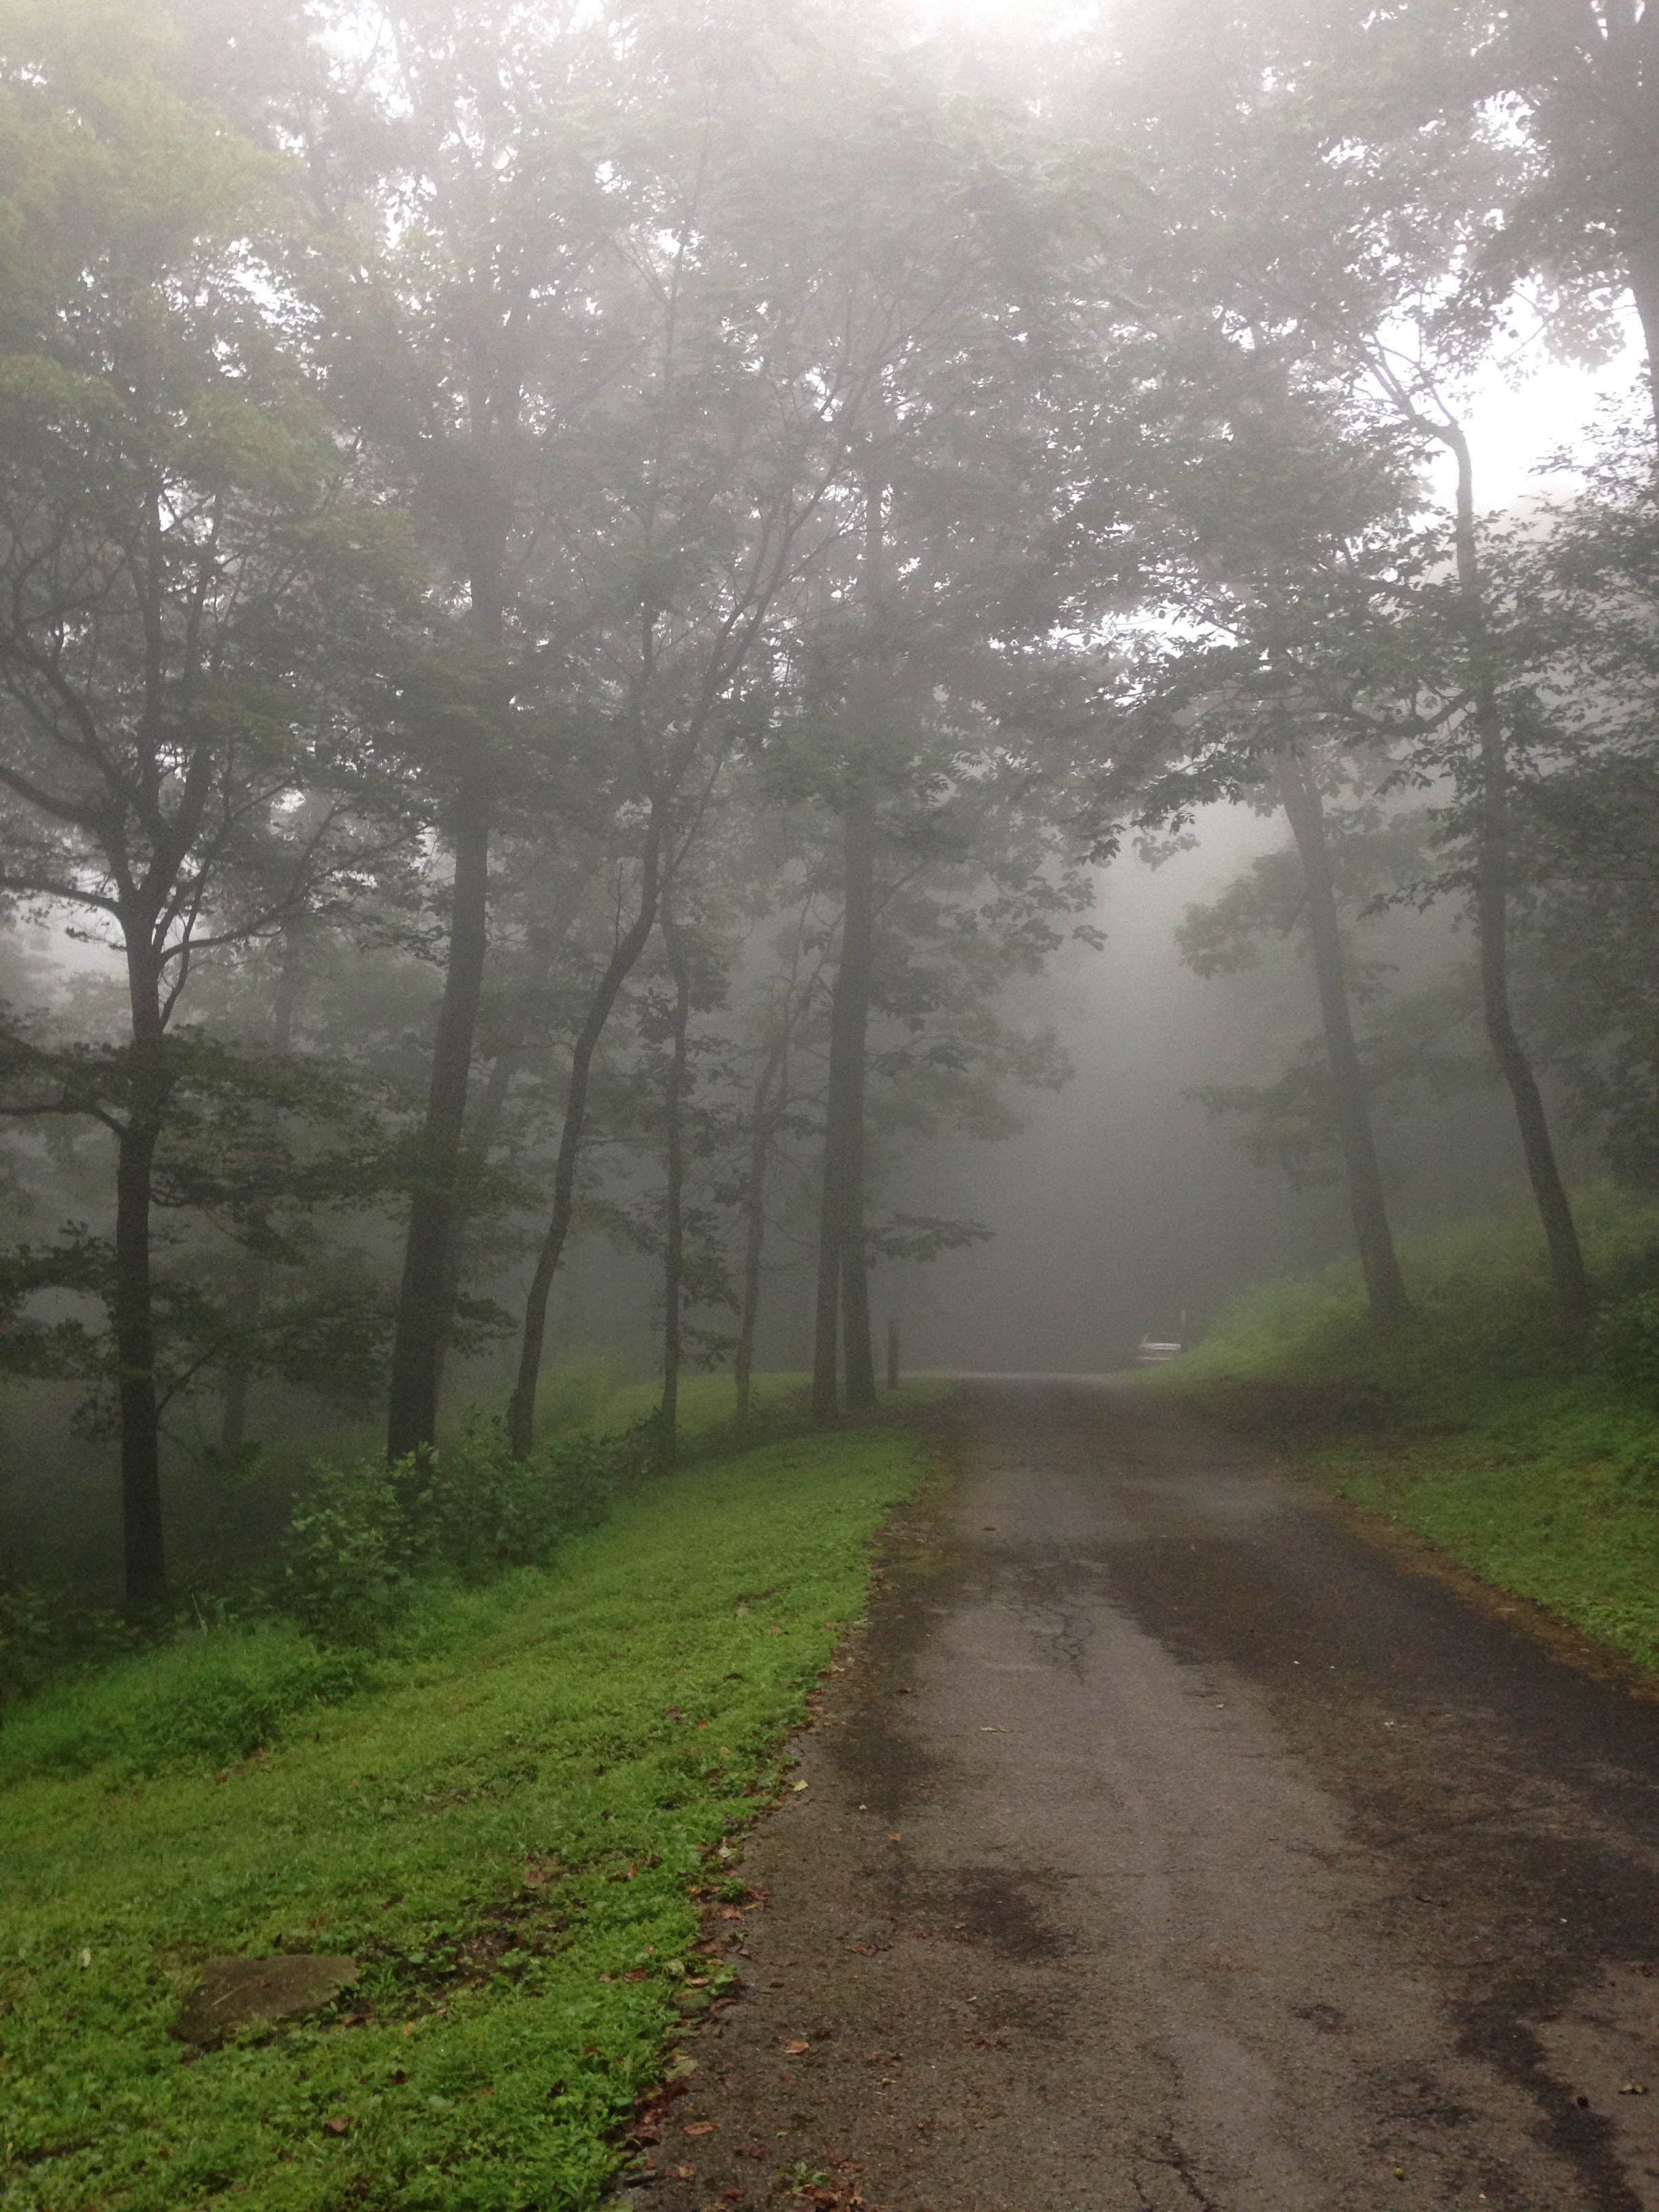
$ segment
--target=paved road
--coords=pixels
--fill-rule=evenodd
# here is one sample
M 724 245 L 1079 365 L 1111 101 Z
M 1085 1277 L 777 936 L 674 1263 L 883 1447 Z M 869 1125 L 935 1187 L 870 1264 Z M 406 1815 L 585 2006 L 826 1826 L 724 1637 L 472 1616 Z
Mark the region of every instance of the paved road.
M 1393 1562 L 1240 1446 L 1122 1385 L 1024 1377 L 964 1385 L 963 1471 L 942 1522 L 895 1571 L 862 1649 L 801 1751 L 808 1784 L 749 1845 L 744 1869 L 770 1899 L 737 1928 L 745 1995 L 691 2040 L 699 2067 L 656 2155 L 665 2177 L 638 2196 L 662 2211 L 781 2200 L 784 2170 L 891 2212 L 1401 2212 L 1483 2204 L 1523 2212 L 1659 2212 L 1659 1706 L 1562 1662 L 1517 1626 Z

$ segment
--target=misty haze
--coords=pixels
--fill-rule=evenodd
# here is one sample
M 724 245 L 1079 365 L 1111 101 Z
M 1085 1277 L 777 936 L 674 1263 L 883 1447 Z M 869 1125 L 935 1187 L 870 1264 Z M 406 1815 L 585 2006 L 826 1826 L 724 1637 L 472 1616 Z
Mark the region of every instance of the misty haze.
M 1642 0 L 13 0 L 0 17 L 0 2204 L 6 2211 L 862 2212 L 1659 2212 L 1659 5 Z

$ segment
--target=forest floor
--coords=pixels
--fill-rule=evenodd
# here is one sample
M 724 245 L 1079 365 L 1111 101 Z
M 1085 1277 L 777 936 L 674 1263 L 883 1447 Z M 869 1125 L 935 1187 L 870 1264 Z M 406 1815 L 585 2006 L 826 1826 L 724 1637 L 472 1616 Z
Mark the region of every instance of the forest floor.
M 781 1443 L 655 1481 L 544 1571 L 518 1570 L 484 1589 L 428 1586 L 393 1644 L 366 1655 L 319 1648 L 281 1620 L 209 1630 L 45 1692 L 0 1729 L 0 2209 L 15 2212 L 517 2212 L 592 2203 L 603 2192 L 640 2096 L 673 2071 L 679 2026 L 722 1998 L 724 1967 L 701 1948 L 701 1910 L 742 1917 L 734 1838 L 775 1796 L 797 1794 L 784 1747 L 836 1644 L 864 1607 L 872 1535 L 927 1473 L 927 1452 L 908 1429 L 888 1425 Z M 198 1981 L 212 1993 L 222 1960 L 255 1961 L 277 1988 L 320 1960 L 331 2001 L 303 2017 L 201 2033 Z M 203 1747 L 256 1707 L 283 1717 L 252 1757 L 204 1760 Z
M 962 1386 L 957 1481 L 901 1525 L 867 1632 L 846 1648 L 818 1729 L 800 1741 L 802 1791 L 753 1833 L 738 1863 L 759 1909 L 711 1926 L 744 1987 L 686 2042 L 696 2071 L 648 2130 L 653 2174 L 628 2192 L 652 2212 L 808 2202 L 889 2212 L 1643 2212 L 1659 2200 L 1659 1702 L 1543 1615 L 1358 1530 L 1347 1509 L 1162 1393 L 1121 1382 L 982 1379 Z

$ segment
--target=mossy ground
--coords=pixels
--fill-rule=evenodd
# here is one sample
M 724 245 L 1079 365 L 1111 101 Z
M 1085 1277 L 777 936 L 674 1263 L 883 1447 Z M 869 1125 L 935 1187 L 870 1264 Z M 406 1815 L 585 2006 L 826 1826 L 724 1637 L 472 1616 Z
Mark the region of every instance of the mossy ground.
M 43 1698 L 0 1736 L 0 2206 L 15 2212 L 181 2212 L 224 2203 L 253 2212 L 518 2212 L 593 2203 L 615 2166 L 617 2130 L 661 2064 L 682 2012 L 708 2002 L 693 1888 L 720 1876 L 720 1850 L 783 1783 L 782 1747 L 836 1640 L 863 1604 L 871 1535 L 923 1468 L 914 1435 L 893 1426 L 787 1443 L 690 1470 L 647 1489 L 545 1571 L 514 1573 L 483 1591 L 427 1591 L 396 1650 L 305 1703 L 275 1696 L 271 1747 L 211 1771 L 167 1717 L 198 1711 L 220 1677 L 304 1679 L 293 1630 L 226 1631 L 134 1661 Z M 363 1977 L 324 2014 L 193 2054 L 170 2033 L 181 2000 L 208 1956 L 281 1950 L 351 1954 Z
M 1496 1587 L 1529 1599 L 1642 1666 L 1659 1670 L 1659 1401 L 1597 1372 L 1585 1336 L 1557 1318 L 1536 1227 L 1520 1214 L 1401 1241 L 1402 1259 L 1419 1318 L 1400 1331 L 1380 1334 L 1367 1324 L 1357 1269 L 1337 1267 L 1310 1281 L 1267 1284 L 1239 1300 L 1194 1352 L 1144 1380 L 1274 1445 L 1310 1476 L 1427 1540 Z M 1659 1237 L 1659 1212 L 1600 1188 L 1577 1194 L 1577 1206 L 1594 1273 L 1608 1296 L 1649 1273 Z

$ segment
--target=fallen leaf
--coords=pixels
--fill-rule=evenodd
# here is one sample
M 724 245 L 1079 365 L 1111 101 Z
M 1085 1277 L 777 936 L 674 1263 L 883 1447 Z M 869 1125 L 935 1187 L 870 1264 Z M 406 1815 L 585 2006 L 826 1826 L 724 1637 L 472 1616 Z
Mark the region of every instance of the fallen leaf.
M 706 2137 L 716 2131 L 718 2124 L 711 2119 L 688 2123 L 684 2130 L 688 2136 L 696 2139 Z
M 796 1792 L 805 1791 L 809 1786 L 808 1781 L 805 1779 L 796 1779 L 791 1784 L 792 1790 Z
M 335 2114 L 328 2117 L 322 2122 L 325 2130 L 335 2136 L 341 2136 L 348 2132 L 350 2124 L 349 2120 L 346 2116 Z
M 902 1841 L 902 1832 L 893 1832 L 889 1834 L 888 1840 L 896 1843 Z
M 786 2055 L 799 2056 L 806 2054 L 811 2047 L 809 2041 L 799 2039 L 786 2041 L 782 2046 Z
M 93 1960 L 93 1955 L 90 1948 L 82 1948 L 79 1955 L 78 1964 L 82 1970 L 90 1969 Z
M 1648 2086 L 1644 2082 L 1632 2081 L 1623 2084 L 1619 2094 L 1628 2095 L 1645 2095 L 1648 2092 Z
M 690 2181 L 696 2178 L 696 2168 L 689 2164 L 682 2164 L 669 2169 L 671 2177 L 677 2179 Z

